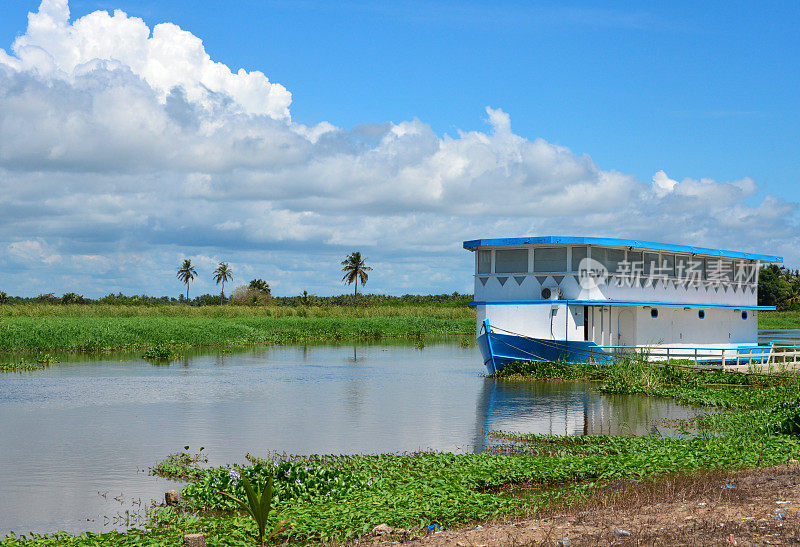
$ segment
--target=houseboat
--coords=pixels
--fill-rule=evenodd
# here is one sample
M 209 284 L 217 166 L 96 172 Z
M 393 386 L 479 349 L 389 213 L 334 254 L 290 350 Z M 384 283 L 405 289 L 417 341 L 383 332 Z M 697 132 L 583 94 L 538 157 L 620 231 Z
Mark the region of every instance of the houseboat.
M 635 351 L 652 359 L 686 359 L 729 362 L 761 350 L 757 349 L 758 311 L 775 308 L 757 305 L 758 270 L 763 263 L 783 263 L 783 257 L 717 249 L 614 238 L 545 236 L 537 237 L 467 240 L 462 247 L 475 253 L 474 306 L 477 312 L 477 339 L 488 371 L 495 374 L 509 361 L 551 361 L 582 362 L 607 360 L 623 352 Z

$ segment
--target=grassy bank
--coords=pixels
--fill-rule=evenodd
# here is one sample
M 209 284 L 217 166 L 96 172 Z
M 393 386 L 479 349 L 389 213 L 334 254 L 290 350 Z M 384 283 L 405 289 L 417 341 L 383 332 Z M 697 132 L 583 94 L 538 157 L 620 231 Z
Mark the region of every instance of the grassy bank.
M 298 307 L 276 306 L 252 307 L 222 306 L 193 307 L 187 306 L 134 306 L 25 304 L 0 306 L 0 352 L 60 350 L 84 352 L 123 349 L 145 349 L 155 346 L 182 347 L 204 347 L 258 344 L 281 344 L 349 339 L 378 339 L 384 337 L 412 337 L 474 332 L 475 312 L 467 307 L 440 306 L 435 304 L 357 307 L 334 306 L 328 307 Z
M 764 329 L 800 329 L 800 311 L 760 311 L 758 319 L 759 328 Z
M 11 352 L 145 350 L 156 346 L 177 348 L 186 347 L 214 347 L 256 344 L 284 344 L 351 339 L 372 339 L 474 333 L 475 311 L 465 306 L 431 302 L 427 304 L 382 304 L 363 306 L 267 306 L 260 307 L 222 306 L 124 306 L 99 304 L 79 305 L 32 304 L 0 305 L 0 352 Z M 759 328 L 800 328 L 800 312 L 762 312 L 759 316 Z
M 684 402 L 704 405 L 710 412 L 690 425 L 697 434 L 687 438 L 536 435 L 497 431 L 490 433 L 496 444 L 483 454 L 428 453 L 395 455 L 249 457 L 250 464 L 236 469 L 253 480 L 262 482 L 269 473 L 276 473 L 274 520 L 285 519 L 292 525 L 280 540 L 300 544 L 348 541 L 367 538 L 373 527 L 384 523 L 420 535 L 440 526 L 449 528 L 490 520 L 532 516 L 561 507 L 582 503 L 608 491 L 606 487 L 619 481 L 651 479 L 673 475 L 770 466 L 800 458 L 800 379 L 795 376 L 763 376 L 683 370 L 627 361 L 599 368 L 525 364 L 509 368 L 501 381 L 527 381 L 538 378 L 591 380 L 597 391 L 671 397 Z M 255 528 L 249 519 L 236 513 L 232 502 L 219 491 L 243 495 L 242 486 L 232 481 L 229 467 L 205 467 L 202 459 L 187 452 L 172 455 L 153 469 L 157 475 L 190 481 L 183 491 L 184 507 L 151 509 L 149 530 L 76 537 L 39 537 L 34 544 L 97 545 L 179 544 L 182 533 L 197 532 L 205 534 L 207 545 L 250 545 Z M 11 547 L 25 542 L 12 537 L 3 544 Z

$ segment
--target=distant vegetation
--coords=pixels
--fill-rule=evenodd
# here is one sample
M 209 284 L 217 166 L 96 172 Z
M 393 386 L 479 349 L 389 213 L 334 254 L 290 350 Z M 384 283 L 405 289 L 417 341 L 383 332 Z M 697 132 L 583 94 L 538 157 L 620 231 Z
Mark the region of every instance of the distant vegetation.
M 470 302 L 474 296 L 456 292 L 449 294 L 396 296 L 376 294 L 360 294 L 355 302 L 352 295 L 317 296 L 306 291 L 296 296 L 273 296 L 269 283 L 262 279 L 252 279 L 249 284 L 236 287 L 227 299 L 224 295 L 224 283 L 234 279 L 227 263 L 220 263 L 214 273 L 214 280 L 223 287 L 222 294 L 203 294 L 190 299 L 182 293 L 179 297 L 162 296 L 111 294 L 98 298 L 88 298 L 73 292 L 68 292 L 58 297 L 55 293 L 42 293 L 35 297 L 9 296 L 6 292 L 0 291 L 0 304 L 40 303 L 57 304 L 93 304 L 149 306 L 170 305 L 209 306 L 228 304 L 246 306 L 364 306 L 410 304 L 418 305 L 429 304 L 461 306 Z M 758 304 L 764 306 L 776 306 L 779 311 L 800 311 L 800 270 L 791 270 L 774 265 L 761 268 L 758 284 Z M 342 263 L 345 274 L 343 281 L 348 284 L 367 283 L 369 268 L 359 253 L 352 253 Z M 187 286 L 198 275 L 188 259 L 179 270 L 178 276 Z
M 779 311 L 800 311 L 800 270 L 791 270 L 775 265 L 761 268 L 758 285 L 758 305 L 777 306 Z
M 269 284 L 260 279 L 256 279 L 245 285 L 235 288 L 229 299 L 224 299 L 219 295 L 209 294 L 199 295 L 188 301 L 183 294 L 177 297 L 162 296 L 111 294 L 95 299 L 81 296 L 75 293 L 66 293 L 62 296 L 57 296 L 53 293 L 41 294 L 34 297 L 9 296 L 0 292 L 0 304 L 48 304 L 59 305 L 78 304 L 82 305 L 97 304 L 112 306 L 190 306 L 194 307 L 217 306 L 224 304 L 250 306 L 256 305 L 324 307 L 331 306 L 354 306 L 353 295 L 317 296 L 306 291 L 296 296 L 272 296 Z M 418 295 L 409 294 L 398 296 L 378 294 L 360 294 L 356 305 L 360 307 L 410 305 L 466 306 L 473 299 L 473 295 L 455 292 L 448 294 Z M 237 298 L 237 291 L 250 298 Z
M 309 295 L 274 300 L 272 304 L 260 306 L 196 306 L 157 304 L 146 305 L 89 303 L 68 305 L 22 302 L 0 307 L 0 352 L 60 350 L 78 352 L 90 352 L 120 349 L 145 350 L 158 346 L 169 349 L 196 347 L 220 347 L 255 344 L 284 344 L 406 337 L 417 339 L 429 335 L 468 334 L 474 337 L 475 311 L 466 305 L 469 296 L 442 295 L 438 303 L 430 296 L 385 297 L 363 298 L 356 307 L 351 296 L 319 298 L 320 304 L 305 306 L 300 301 Z M 342 302 L 343 305 L 325 304 L 321 302 Z

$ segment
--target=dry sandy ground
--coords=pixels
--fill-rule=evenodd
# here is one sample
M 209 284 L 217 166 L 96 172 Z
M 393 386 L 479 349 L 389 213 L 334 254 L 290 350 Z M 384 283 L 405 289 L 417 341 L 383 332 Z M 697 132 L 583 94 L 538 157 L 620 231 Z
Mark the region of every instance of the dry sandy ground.
M 446 530 L 421 537 L 398 536 L 375 536 L 364 539 L 366 543 L 384 545 L 454 546 L 463 547 L 543 545 L 780 545 L 800 544 L 800 465 L 794 464 L 743 472 L 713 473 L 700 476 L 672 478 L 653 483 L 620 481 L 601 490 L 590 503 L 577 507 L 543 513 L 534 518 L 517 522 L 483 523 L 483 529 Z

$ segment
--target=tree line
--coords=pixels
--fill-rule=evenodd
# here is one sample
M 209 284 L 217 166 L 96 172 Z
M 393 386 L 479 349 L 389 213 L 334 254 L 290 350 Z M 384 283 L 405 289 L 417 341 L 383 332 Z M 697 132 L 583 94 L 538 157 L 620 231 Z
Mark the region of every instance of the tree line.
M 793 310 L 800 311 L 800 270 L 792 270 L 773 264 L 760 269 L 758 284 L 758 305 L 775 306 L 782 311 Z
M 233 305 L 256 306 L 266 304 L 291 307 L 310 306 L 328 307 L 356 305 L 360 307 L 402 305 L 433 305 L 447 307 L 456 307 L 465 306 L 473 299 L 473 295 L 458 292 L 438 294 L 407 294 L 399 296 L 381 294 L 359 293 L 358 301 L 354 302 L 353 293 L 328 296 L 318 296 L 305 291 L 299 295 L 258 297 L 254 303 L 248 290 L 244 299 L 237 299 L 235 290 L 224 302 L 219 294 L 202 294 L 187 300 L 184 293 L 177 297 L 141 295 L 126 295 L 122 293 L 112 293 L 99 298 L 88 298 L 75 293 L 66 293 L 61 296 L 51 293 L 45 293 L 32 297 L 4 296 L 0 292 L 0 304 L 9 304 L 42 303 L 58 305 L 83 304 L 99 304 L 117 306 L 156 306 L 187 305 L 196 307 L 209 306 L 216 306 L 224 304 Z
M 353 305 L 358 297 L 358 284 L 365 285 L 368 280 L 368 272 L 372 270 L 358 251 L 348 255 L 342 263 L 344 275 L 342 281 L 346 284 L 354 284 L 354 295 L 317 296 L 306 291 L 296 296 L 273 297 L 269 283 L 261 278 L 251 280 L 248 284 L 236 288 L 227 299 L 224 294 L 224 284 L 233 280 L 233 272 L 228 263 L 220 262 L 211 276 L 221 288 L 220 295 L 206 294 L 189 299 L 189 285 L 198 275 L 190 260 L 186 259 L 178 269 L 177 276 L 187 287 L 187 292 L 177 297 L 161 296 L 112 294 L 96 299 L 86 298 L 72 291 L 57 297 L 54 293 L 42 293 L 35 297 L 14 297 L 0 290 L 0 304 L 27 303 L 74 304 L 143 305 L 159 305 L 186 304 L 194 306 L 217 305 L 228 303 L 236 305 L 261 305 L 270 304 L 292 306 L 340 306 Z M 775 264 L 760 268 L 758 283 L 758 305 L 775 306 L 781 311 L 792 310 L 800 311 L 800 270 L 791 270 Z M 464 305 L 472 300 L 472 295 L 455 292 L 450 294 L 396 296 L 376 294 L 362 294 L 358 303 L 362 305 L 399 304 L 419 304 Z
M 342 281 L 349 285 L 354 283 L 354 301 L 358 296 L 358 284 L 360 280 L 362 288 L 368 280 L 368 272 L 372 271 L 372 267 L 366 265 L 366 258 L 362 257 L 360 252 L 356 251 L 349 254 L 341 263 L 344 274 Z M 271 292 L 269 284 L 260 279 L 255 279 L 246 287 L 238 287 L 232 295 L 232 299 L 251 299 L 255 303 L 259 303 L 260 299 L 265 298 L 269 299 Z M 219 262 L 217 267 L 213 272 L 213 278 L 217 285 L 221 285 L 221 300 L 225 302 L 224 285 L 233 279 L 233 272 L 228 263 Z M 196 270 L 190 259 L 184 259 L 182 265 L 178 268 L 176 276 L 186 285 L 186 300 L 189 300 L 189 285 L 198 275 Z M 313 296 L 304 291 L 303 297 L 307 299 Z
M 343 275 L 342 282 L 346 285 L 354 285 L 353 295 L 317 296 L 304 290 L 301 295 L 273 297 L 269 283 L 259 278 L 251 280 L 248 284 L 236 287 L 227 299 L 225 295 L 225 284 L 234 280 L 234 273 L 228 262 L 219 262 L 211 277 L 221 288 L 220 294 L 203 294 L 190 299 L 189 294 L 190 285 L 198 276 L 198 271 L 190 259 L 184 259 L 175 275 L 186 287 L 186 292 L 177 297 L 163 296 L 111 294 L 95 299 L 71 292 L 58 296 L 53 293 L 43 293 L 31 298 L 9 296 L 0 290 L 0 304 L 33 303 L 64 304 L 147 305 L 151 306 L 181 304 L 199 306 L 229 304 L 254 306 L 269 304 L 288 306 L 325 306 L 415 304 L 431 304 L 453 306 L 465 305 L 472 300 L 472 295 L 455 292 L 451 294 L 393 296 L 378 294 L 359 294 L 359 283 L 363 288 L 369 280 L 369 272 L 374 269 L 366 264 L 366 258 L 356 251 L 348 255 L 341 263 Z

